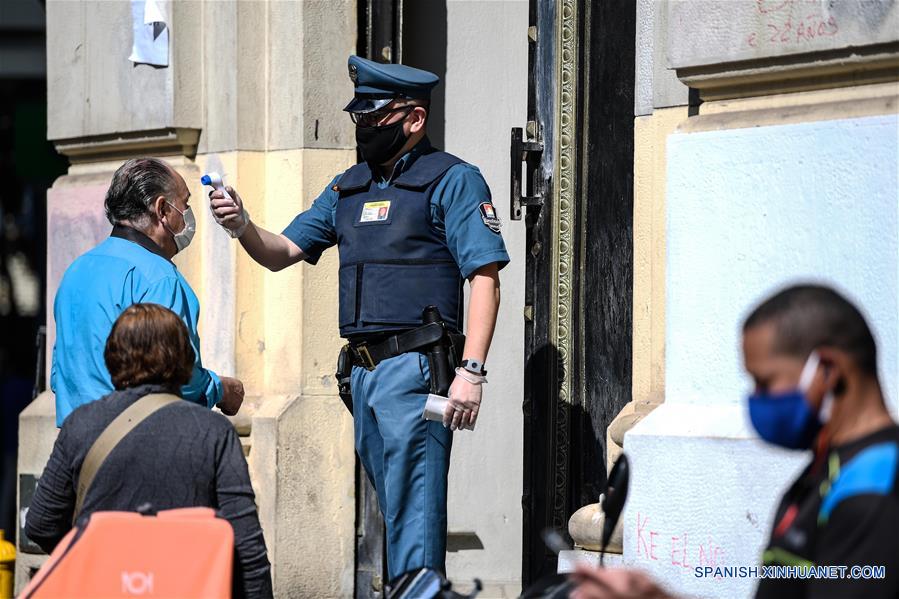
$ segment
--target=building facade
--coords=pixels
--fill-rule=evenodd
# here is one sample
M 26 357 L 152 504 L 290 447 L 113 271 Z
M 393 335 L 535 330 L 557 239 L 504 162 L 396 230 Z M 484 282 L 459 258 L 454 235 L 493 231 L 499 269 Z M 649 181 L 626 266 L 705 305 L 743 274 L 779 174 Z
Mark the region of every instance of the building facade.
M 502 307 L 488 365 L 491 374 L 477 432 L 457 434 L 450 476 L 448 576 L 460 585 L 477 576 L 486 582 L 485 597 L 511 596 L 558 565 L 538 535 L 545 526 L 564 530 L 577 508 L 598 501 L 609 464 L 623 447 L 632 460 L 631 492 L 617 541 L 624 562 L 646 569 L 677 591 L 699 596 L 749 596 L 753 580 L 696 580 L 692 566 L 757 564 L 779 491 L 803 463 L 802 456 L 767 450 L 751 430 L 742 402 L 749 385 L 741 373 L 738 342 L 741 315 L 766 293 L 797 279 L 835 283 L 864 306 L 878 336 L 882 376 L 895 414 L 899 366 L 899 190 L 898 182 L 899 8 L 887 1 L 761 0 L 644 0 L 610 3 L 575 0 L 314 0 L 239 2 L 174 1 L 165 5 L 168 67 L 131 63 L 133 11 L 149 3 L 47 1 L 48 137 L 72 164 L 48 194 L 47 304 L 69 262 L 108 234 L 101 203 L 112 171 L 127 158 L 146 154 L 165 157 L 190 185 L 199 224 L 196 240 L 176 261 L 200 297 L 202 352 L 209 368 L 244 380 L 248 397 L 235 423 L 244 440 L 272 562 L 277 597 L 369 597 L 383 590 L 376 553 L 364 541 L 373 529 L 352 447 L 352 423 L 335 393 L 337 252 L 327 253 L 320 263 L 271 274 L 254 263 L 217 227 L 204 205 L 200 174 L 218 169 L 241 194 L 254 221 L 278 231 L 313 200 L 332 176 L 357 161 L 351 121 L 340 111 L 352 92 L 345 61 L 352 52 L 418 66 L 440 74 L 429 127 L 433 143 L 479 166 L 493 192 L 512 262 L 502 273 Z M 39 475 L 54 439 L 52 397 L 45 393 L 22 414 L 18 477 Z M 19 586 L 42 557 L 24 551 L 18 560 Z
M 694 566 L 757 566 L 770 531 L 775 506 L 786 485 L 807 462 L 807 455 L 772 449 L 757 439 L 744 404 L 752 383 L 743 373 L 739 346 L 741 321 L 753 306 L 779 288 L 798 281 L 822 281 L 841 289 L 864 309 L 878 340 L 880 373 L 892 414 L 897 415 L 899 300 L 899 188 L 897 184 L 897 94 L 899 90 L 899 10 L 890 2 L 822 2 L 805 0 L 728 2 L 638 2 L 637 102 L 635 108 L 635 244 L 646 244 L 635 251 L 634 400 L 663 401 L 646 418 L 632 417 L 617 431 L 632 426 L 622 439 L 632 465 L 631 493 L 623 520 L 624 562 L 650 572 L 678 593 L 707 597 L 751 596 L 757 581 L 750 579 L 698 579 Z

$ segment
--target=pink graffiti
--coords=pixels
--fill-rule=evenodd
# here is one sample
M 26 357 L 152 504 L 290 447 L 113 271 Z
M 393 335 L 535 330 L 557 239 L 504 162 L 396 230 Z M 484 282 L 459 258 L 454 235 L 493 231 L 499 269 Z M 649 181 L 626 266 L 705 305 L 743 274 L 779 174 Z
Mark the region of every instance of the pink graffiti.
M 817 0 L 756 0 L 756 8 L 758 13 L 765 16 L 763 31 L 753 31 L 746 35 L 745 42 L 749 47 L 757 48 L 761 45 L 770 46 L 792 46 L 809 43 L 816 39 L 836 36 L 840 29 L 835 17 L 824 14 Z
M 658 561 L 660 555 L 667 555 L 670 565 L 692 570 L 696 566 L 717 566 L 723 564 L 724 554 L 724 549 L 709 536 L 704 543 L 696 543 L 690 540 L 697 536 L 686 532 L 676 535 L 664 535 L 662 531 L 655 529 L 651 522 L 649 516 L 638 512 L 636 520 L 636 554 L 638 559 Z M 667 538 L 667 543 L 661 540 Z

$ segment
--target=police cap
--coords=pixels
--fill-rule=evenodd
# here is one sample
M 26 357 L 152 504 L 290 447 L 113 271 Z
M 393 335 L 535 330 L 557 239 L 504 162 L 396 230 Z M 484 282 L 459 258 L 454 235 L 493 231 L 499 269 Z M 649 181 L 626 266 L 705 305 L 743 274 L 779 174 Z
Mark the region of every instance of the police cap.
M 439 82 L 439 77 L 433 73 L 401 64 L 379 63 L 353 55 L 348 58 L 349 75 L 355 86 L 355 96 L 344 109 L 348 112 L 359 113 L 366 113 L 378 110 L 397 98 L 428 99 L 432 88 Z

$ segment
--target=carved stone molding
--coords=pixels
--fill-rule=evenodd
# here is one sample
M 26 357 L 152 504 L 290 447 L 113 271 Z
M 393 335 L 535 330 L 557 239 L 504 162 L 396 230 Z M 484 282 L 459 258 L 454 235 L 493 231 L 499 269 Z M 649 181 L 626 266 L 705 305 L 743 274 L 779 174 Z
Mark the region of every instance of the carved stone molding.
M 572 337 L 573 240 L 575 196 L 574 198 L 577 137 L 575 130 L 577 91 L 577 8 L 575 0 L 562 0 L 560 24 L 560 43 L 558 121 L 557 179 L 559 183 L 557 190 L 559 200 L 554 203 L 554 220 L 558 234 L 556 259 L 553 266 L 554 281 L 557 292 L 554 299 L 554 334 L 564 371 L 564 382 L 559 394 L 563 402 L 571 403 L 570 373 Z
M 554 526 L 562 530 L 567 524 L 567 506 L 565 502 L 568 495 L 570 412 L 572 401 L 572 356 L 574 352 L 573 319 L 572 307 L 573 291 L 575 180 L 577 136 L 575 131 L 577 99 L 577 65 L 578 59 L 577 38 L 577 2 L 573 0 L 561 0 L 559 7 L 559 40 L 557 117 L 556 179 L 559 183 L 555 191 L 557 195 L 553 204 L 553 218 L 557 244 L 554 252 L 552 268 L 555 293 L 553 294 L 551 334 L 559 355 L 559 370 L 558 375 L 559 399 L 556 405 L 556 434 L 559 438 L 556 447 Z
M 899 44 L 886 44 L 881 46 L 830 51 L 804 55 L 677 69 L 677 76 L 684 84 L 700 90 L 704 100 L 714 100 L 806 91 L 889 82 L 895 82 L 899 71 Z
M 200 129 L 184 128 L 167 128 L 161 129 L 59 140 L 55 141 L 56 150 L 67 156 L 72 163 L 89 162 L 118 159 L 125 159 L 142 155 L 164 156 L 168 155 L 195 156 L 200 135 Z

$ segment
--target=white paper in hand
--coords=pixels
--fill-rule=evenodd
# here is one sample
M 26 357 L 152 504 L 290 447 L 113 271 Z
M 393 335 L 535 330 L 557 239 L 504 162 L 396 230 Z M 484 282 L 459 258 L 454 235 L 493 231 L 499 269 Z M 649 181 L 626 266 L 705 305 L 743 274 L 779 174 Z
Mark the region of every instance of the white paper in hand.
M 443 417 L 449 398 L 429 393 L 424 410 L 422 414 L 422 419 L 439 422 L 443 422 Z M 459 429 L 474 430 L 474 427 L 464 426 Z

